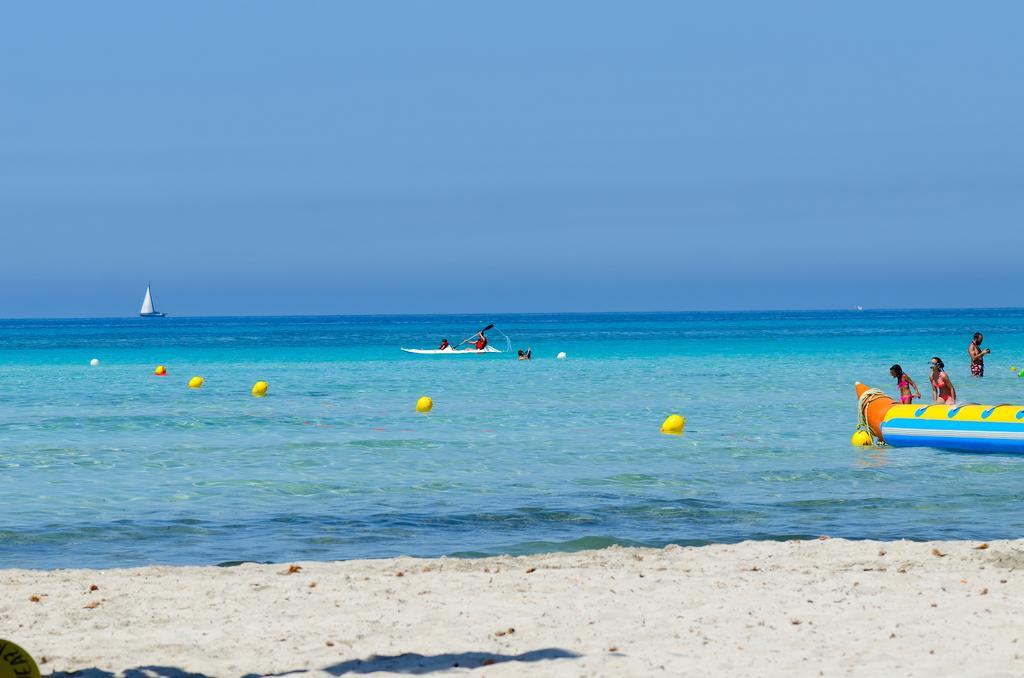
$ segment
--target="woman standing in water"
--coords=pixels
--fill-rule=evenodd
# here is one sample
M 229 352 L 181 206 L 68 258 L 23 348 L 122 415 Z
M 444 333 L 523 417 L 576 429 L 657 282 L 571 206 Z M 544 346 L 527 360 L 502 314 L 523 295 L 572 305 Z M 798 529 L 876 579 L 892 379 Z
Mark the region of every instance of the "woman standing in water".
M 955 388 L 944 369 L 944 363 L 939 357 L 933 357 L 930 364 L 931 370 L 930 377 L 933 393 L 933 397 L 936 403 L 954 404 L 956 400 L 956 393 Z
M 890 369 L 890 374 L 897 380 L 897 384 L 900 394 L 902 404 L 911 404 L 914 397 L 920 400 L 922 395 L 915 382 L 904 372 L 899 364 L 894 364 Z M 916 396 L 912 395 L 911 388 L 916 392 Z

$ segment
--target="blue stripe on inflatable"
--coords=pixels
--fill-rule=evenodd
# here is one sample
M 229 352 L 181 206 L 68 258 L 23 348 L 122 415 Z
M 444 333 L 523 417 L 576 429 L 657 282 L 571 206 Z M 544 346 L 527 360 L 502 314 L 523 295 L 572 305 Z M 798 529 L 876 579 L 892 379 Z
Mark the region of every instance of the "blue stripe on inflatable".
M 1009 439 L 954 437 L 936 437 L 925 435 L 918 435 L 908 436 L 897 434 L 886 434 L 885 441 L 894 447 L 911 447 L 918 446 L 949 450 L 1009 454 L 1024 454 L 1024 439 Z
M 917 419 L 905 418 L 895 418 L 882 423 L 883 436 L 886 428 L 914 429 L 944 431 L 975 431 L 982 432 L 997 431 L 1020 432 L 1024 435 L 1024 422 L 994 422 L 986 421 Z
M 915 446 L 924 446 L 942 449 L 983 452 L 1024 454 L 1024 423 L 939 420 L 927 420 L 900 418 L 885 422 L 882 426 L 882 434 L 885 441 L 894 447 Z

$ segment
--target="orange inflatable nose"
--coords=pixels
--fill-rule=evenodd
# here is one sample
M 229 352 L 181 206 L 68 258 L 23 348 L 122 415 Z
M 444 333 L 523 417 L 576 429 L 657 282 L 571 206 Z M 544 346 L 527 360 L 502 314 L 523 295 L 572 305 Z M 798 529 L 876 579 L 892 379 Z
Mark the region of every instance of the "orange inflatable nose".
M 894 401 L 886 395 L 878 395 L 870 400 L 866 407 L 865 417 L 873 435 L 880 440 L 885 440 L 881 434 L 881 425 L 888 410 L 894 405 Z M 855 385 L 857 393 L 858 399 L 871 388 L 856 381 Z

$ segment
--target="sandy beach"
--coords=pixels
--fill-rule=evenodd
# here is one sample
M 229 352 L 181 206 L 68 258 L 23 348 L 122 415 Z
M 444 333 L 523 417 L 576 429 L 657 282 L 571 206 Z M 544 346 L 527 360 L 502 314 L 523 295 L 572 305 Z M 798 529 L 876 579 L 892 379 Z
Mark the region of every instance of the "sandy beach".
M 951 675 L 1012 676 L 1024 674 L 1024 541 L 972 542 L 874 542 L 826 539 L 657 549 L 613 548 L 587 552 L 479 559 L 398 559 L 221 567 L 153 567 L 108 570 L 2 571 L 0 636 L 21 644 L 35 656 L 44 675 L 229 676 L 305 673 L 310 675 L 468 673 L 481 675 L 646 675 L 651 673 L 721 675 Z

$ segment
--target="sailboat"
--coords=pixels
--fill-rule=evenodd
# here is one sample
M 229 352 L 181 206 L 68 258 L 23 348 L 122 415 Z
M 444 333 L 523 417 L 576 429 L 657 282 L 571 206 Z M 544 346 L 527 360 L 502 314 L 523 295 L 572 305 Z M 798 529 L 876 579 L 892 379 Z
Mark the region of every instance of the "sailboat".
M 147 286 L 144 298 L 140 312 L 140 317 L 165 317 L 166 313 L 155 311 L 151 290 L 151 286 L 148 283 Z

